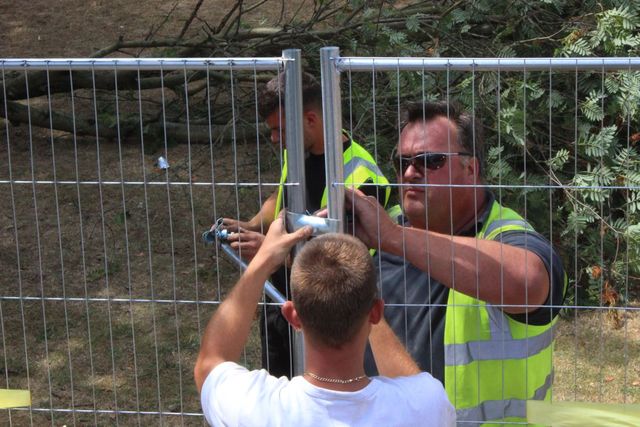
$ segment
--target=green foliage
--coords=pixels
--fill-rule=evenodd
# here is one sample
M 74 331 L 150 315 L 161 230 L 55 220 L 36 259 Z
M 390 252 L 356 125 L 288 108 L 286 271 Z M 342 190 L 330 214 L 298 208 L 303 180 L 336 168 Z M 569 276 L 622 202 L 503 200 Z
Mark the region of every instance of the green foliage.
M 604 94 L 591 91 L 588 96 L 586 100 L 582 102 L 581 106 L 581 110 L 585 117 L 589 120 L 593 122 L 601 121 L 604 118 L 605 114 L 602 107 L 603 104 Z
M 617 129 L 616 126 L 610 126 L 599 129 L 601 130 L 596 134 L 582 135 L 578 141 L 578 146 L 585 155 L 591 158 L 597 158 L 606 155 L 609 150 L 614 140 L 614 137 Z
M 551 170 L 554 171 L 562 170 L 569 160 L 570 152 L 566 149 L 560 149 L 555 153 L 553 157 L 552 157 L 546 162 Z
M 557 53 L 564 56 L 586 56 L 591 55 L 630 56 L 636 54 L 640 45 L 640 37 L 637 32 L 640 22 L 638 15 L 638 2 L 632 1 L 622 5 L 614 6 L 595 15 L 595 28 L 585 33 L 584 28 L 576 28 L 564 38 L 562 46 Z M 606 6 L 606 3 L 617 3 L 615 2 L 606 2 L 601 6 Z
M 485 127 L 486 162 L 485 177 L 506 204 L 517 208 L 527 203 L 527 217 L 539 231 L 551 236 L 569 267 L 577 244 L 578 275 L 569 279 L 579 290 L 577 303 L 599 304 L 602 284 L 606 281 L 619 292 L 631 272 L 640 273 L 640 153 L 628 136 L 639 132 L 640 73 L 631 71 L 607 72 L 596 69 L 584 72 L 404 72 L 375 73 L 375 88 L 370 75 L 353 75 L 350 84 L 352 124 L 365 142 L 375 143 L 379 158 L 385 159 L 397 141 L 398 104 L 410 99 L 452 99 L 475 113 Z M 342 51 L 343 55 L 479 57 L 592 56 L 635 56 L 640 52 L 640 1 L 571 2 L 555 0 L 537 2 L 483 1 L 448 3 L 449 7 L 435 23 L 429 20 L 430 12 L 423 9 L 407 15 L 401 27 L 383 21 L 361 27 L 356 41 L 342 46 L 353 46 L 354 52 Z M 381 14 L 382 2 L 365 3 L 364 15 L 373 19 Z M 495 15 L 496 10 L 502 11 L 498 20 Z M 375 112 L 371 108 L 375 94 Z

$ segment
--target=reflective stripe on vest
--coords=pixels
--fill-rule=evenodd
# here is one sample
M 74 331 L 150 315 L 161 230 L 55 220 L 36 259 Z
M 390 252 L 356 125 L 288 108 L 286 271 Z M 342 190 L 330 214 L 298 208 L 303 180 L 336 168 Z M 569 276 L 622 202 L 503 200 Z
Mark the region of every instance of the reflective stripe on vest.
M 359 167 L 364 167 L 370 171 L 374 174 L 379 177 L 384 176 L 382 172 L 376 164 L 369 161 L 365 159 L 358 157 L 354 157 L 344 165 L 344 176 L 348 177 L 353 174 L 355 170 Z M 345 184 L 349 184 L 349 180 L 345 179 Z
M 387 179 L 373 160 L 373 157 L 361 146 L 352 140 L 350 146 L 343 152 L 344 164 L 344 169 L 345 185 L 353 184 L 356 188 L 369 179 L 374 184 L 383 186 L 385 192 L 384 203 L 385 207 L 389 199 L 391 190 Z M 280 183 L 278 190 L 274 215 L 275 220 L 278 216 L 283 206 L 284 186 L 286 182 L 287 172 L 286 149 L 284 152 L 284 162 L 281 174 Z M 325 186 L 320 204 L 322 208 L 327 205 L 328 192 Z M 358 175 L 354 175 L 357 171 Z
M 522 220 L 496 220 L 488 225 L 484 231 L 482 238 L 492 240 L 496 235 L 501 233 L 510 229 L 519 230 L 524 230 L 533 232 L 534 230 L 526 221 Z
M 465 420 L 494 420 L 510 418 L 514 421 L 518 419 L 526 417 L 526 399 L 506 399 L 500 400 L 485 401 L 476 407 L 457 410 L 456 413 L 458 421 Z M 552 385 L 554 376 L 553 371 L 547 376 L 543 385 L 536 390 L 532 399 L 535 400 L 544 400 Z M 481 426 L 485 422 L 464 422 L 463 426 Z
M 283 152 L 283 164 L 277 196 L 275 209 L 274 212 L 274 221 L 278 218 L 283 205 L 284 189 L 284 185 L 286 182 L 288 168 L 287 167 L 287 153 L 286 148 Z
M 484 306 L 489 313 L 491 340 L 473 341 L 461 344 L 451 344 L 445 345 L 445 366 L 465 365 L 475 361 L 509 359 L 524 359 L 536 355 L 550 346 L 554 338 L 555 324 L 541 334 L 521 339 L 514 339 L 507 322 L 501 321 L 502 312 L 499 308 L 491 306 Z
M 553 377 L 552 356 L 556 318 L 546 325 L 531 325 L 518 322 L 506 315 L 501 308 L 450 289 L 445 321 L 445 387 L 450 400 L 454 404 L 459 422 L 464 421 L 465 425 L 480 425 L 497 421 L 512 422 L 524 422 L 526 414 L 526 399 L 548 399 Z M 514 230 L 536 233 L 532 227 L 513 210 L 503 207 L 495 201 L 482 228 L 475 237 L 479 239 L 494 239 L 501 233 Z

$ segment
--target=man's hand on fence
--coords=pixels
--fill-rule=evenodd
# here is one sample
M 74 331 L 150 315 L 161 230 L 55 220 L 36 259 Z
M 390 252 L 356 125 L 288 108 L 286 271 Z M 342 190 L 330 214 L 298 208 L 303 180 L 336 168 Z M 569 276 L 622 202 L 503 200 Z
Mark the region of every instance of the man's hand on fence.
M 230 231 L 226 239 L 230 246 L 232 248 L 238 252 L 241 257 L 247 260 L 252 260 L 260 248 L 265 238 L 263 234 L 239 227 L 234 229 L 237 231 Z
M 238 232 L 239 229 L 252 230 L 248 222 L 239 220 L 231 218 L 222 218 L 221 223 L 219 224 L 215 224 L 212 228 L 226 229 L 229 232 Z
M 353 228 L 357 237 L 370 248 L 375 249 L 382 249 L 383 243 L 391 241 L 396 235 L 396 230 L 397 226 L 378 202 L 376 198 L 372 196 L 367 196 L 359 190 L 353 190 L 345 187 L 345 208 L 353 213 Z
M 283 213 L 271 225 L 266 236 L 254 258 L 253 262 L 264 263 L 264 266 L 273 272 L 281 265 L 285 262 L 291 249 L 298 243 L 310 237 L 313 231 L 312 227 L 306 226 L 291 233 L 287 233 L 285 227 Z
M 202 387 L 205 379 L 214 368 L 225 361 L 238 361 L 243 348 L 246 344 L 256 308 L 263 294 L 263 285 L 268 276 L 276 270 L 286 259 L 292 247 L 312 234 L 312 228 L 308 226 L 302 228 L 292 233 L 287 233 L 284 226 L 283 215 L 273 222 L 257 253 L 227 298 L 214 313 L 204 333 L 199 354 L 194 369 L 194 378 L 199 391 Z

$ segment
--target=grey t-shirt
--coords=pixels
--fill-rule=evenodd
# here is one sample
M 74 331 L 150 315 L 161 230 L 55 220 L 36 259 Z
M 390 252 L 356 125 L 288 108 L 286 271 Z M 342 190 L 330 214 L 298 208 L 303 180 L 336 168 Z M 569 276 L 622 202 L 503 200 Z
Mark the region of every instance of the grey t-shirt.
M 385 302 L 385 318 L 422 370 L 429 372 L 444 384 L 444 341 L 445 315 L 449 289 L 400 257 L 382 252 L 373 259 L 380 274 L 381 296 Z M 500 234 L 494 240 L 510 245 L 525 248 L 539 256 L 550 274 L 551 290 L 544 306 L 528 314 L 509 315 L 515 320 L 525 323 L 537 325 L 547 324 L 557 315 L 564 300 L 564 272 L 560 258 L 547 240 L 536 232 L 509 231 Z M 365 357 L 365 369 L 368 375 L 378 374 L 371 352 L 368 348 Z M 476 229 L 480 229 L 484 220 L 489 215 L 487 211 L 482 213 L 476 227 L 467 234 L 473 236 Z M 491 207 L 493 201 L 492 196 L 486 206 Z

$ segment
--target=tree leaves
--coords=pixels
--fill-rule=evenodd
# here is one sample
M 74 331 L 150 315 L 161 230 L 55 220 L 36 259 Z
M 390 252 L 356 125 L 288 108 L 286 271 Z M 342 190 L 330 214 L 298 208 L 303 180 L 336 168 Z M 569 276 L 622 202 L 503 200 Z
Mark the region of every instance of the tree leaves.
M 597 134 L 591 134 L 581 137 L 578 142 L 578 145 L 588 157 L 595 158 L 599 158 L 607 154 L 614 140 L 615 134 L 617 130 L 616 126 L 602 127 Z

